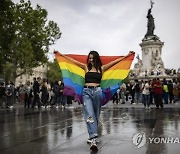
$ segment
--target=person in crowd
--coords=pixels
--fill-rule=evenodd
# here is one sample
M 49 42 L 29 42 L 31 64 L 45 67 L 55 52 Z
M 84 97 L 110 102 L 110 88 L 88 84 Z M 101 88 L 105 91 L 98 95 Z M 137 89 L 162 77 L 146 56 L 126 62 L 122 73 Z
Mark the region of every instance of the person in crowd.
M 134 104 L 134 101 L 135 91 L 133 87 L 133 82 L 130 82 L 130 90 L 131 100 L 131 104 Z
M 121 97 L 122 103 L 120 104 L 125 104 L 126 102 L 126 85 L 127 84 L 123 83 L 120 88 Z
M 56 105 L 56 108 L 59 108 L 61 104 L 62 98 L 62 92 L 60 90 L 60 85 L 58 85 L 62 82 L 61 81 L 57 82 L 59 81 L 55 81 L 53 88 L 54 96 L 54 101 L 53 105 Z
M 59 98 L 60 96 L 60 100 L 62 108 L 65 108 L 65 104 L 67 103 L 67 96 L 63 94 L 64 86 L 64 84 L 61 80 L 58 82 L 60 94 Z
M 40 98 L 40 83 L 39 83 L 41 79 L 39 77 L 36 79 L 37 78 L 32 79 L 34 80 L 33 87 L 33 92 L 34 100 L 33 98 L 32 108 L 34 108 L 36 104 L 38 105 L 38 109 L 40 109 L 41 105 Z
M 51 106 L 51 101 L 53 98 L 53 96 L 52 92 L 53 94 L 52 90 L 51 86 L 53 86 L 49 83 L 48 79 L 46 79 L 47 83 L 48 96 L 48 100 L 47 103 L 48 103 L 46 107 L 46 108 L 50 108 Z
M 118 93 L 117 92 L 113 95 L 112 99 L 112 103 L 115 104 L 115 103 L 118 104 L 119 103 L 118 98 Z
M 150 94 L 149 98 L 150 96 L 149 101 L 150 104 L 155 104 L 153 103 L 154 97 L 153 96 L 152 83 L 154 81 L 150 80 L 149 81 L 149 88 Z
M 161 109 L 163 109 L 162 94 L 163 90 L 162 92 L 162 84 L 160 80 L 158 79 L 160 78 L 158 78 L 154 80 L 152 84 L 153 91 L 155 104 L 156 104 L 156 107 L 158 110 L 160 105 Z
M 169 80 L 168 83 L 168 91 L 169 99 L 169 103 L 172 103 L 174 99 L 173 90 L 173 85 L 172 80 Z
M 142 99 L 140 97 L 141 89 L 139 81 L 136 79 L 134 84 L 133 88 L 135 92 L 135 103 L 140 103 L 140 99 Z
M 126 102 L 130 101 L 129 100 L 130 93 L 131 89 L 130 83 L 127 83 L 126 86 L 126 90 L 125 94 L 126 98 Z
M 166 79 L 164 77 L 163 82 L 163 99 L 165 104 L 168 104 L 168 85 Z
M 25 101 L 24 108 L 30 108 L 30 106 L 32 102 L 32 90 L 33 92 L 32 87 L 29 80 L 28 82 L 27 80 L 25 87 Z
M 10 81 L 9 80 L 6 86 L 6 97 L 7 99 L 6 104 L 7 102 L 6 107 L 9 108 L 13 108 L 14 94 L 14 84 Z
M 4 82 L 0 82 L 0 108 L 4 108 L 5 107 L 6 99 L 6 90 Z
M 25 100 L 25 88 L 24 84 L 21 83 L 19 87 L 19 102 L 20 104 L 24 104 Z
M 178 82 L 175 80 L 173 84 L 173 92 L 174 98 L 174 102 L 175 104 L 178 100 L 179 94 L 179 89 L 180 91 L 179 87 Z
M 42 107 L 45 108 L 43 107 L 47 108 L 49 96 L 48 89 L 47 85 L 48 87 L 47 82 L 46 78 L 45 80 L 44 78 L 42 83 L 41 90 L 41 95 Z
M 141 86 L 143 86 L 142 91 L 142 97 L 145 110 L 146 108 L 149 109 L 150 109 L 150 104 L 149 100 L 150 96 L 149 98 L 150 94 L 150 89 L 149 91 L 150 86 L 148 81 L 144 81 L 146 82 L 142 84 L 144 85 Z

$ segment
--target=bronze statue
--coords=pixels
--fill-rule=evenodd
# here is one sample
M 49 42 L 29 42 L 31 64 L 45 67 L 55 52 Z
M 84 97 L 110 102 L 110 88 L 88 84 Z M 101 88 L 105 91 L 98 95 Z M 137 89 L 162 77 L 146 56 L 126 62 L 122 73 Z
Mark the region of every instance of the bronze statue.
M 155 24 L 154 23 L 154 19 L 151 13 L 151 11 L 153 7 L 154 2 L 151 1 L 151 7 L 148 11 L 147 17 L 148 19 L 147 28 L 147 32 L 145 36 L 145 37 L 149 36 L 153 36 L 154 34 Z

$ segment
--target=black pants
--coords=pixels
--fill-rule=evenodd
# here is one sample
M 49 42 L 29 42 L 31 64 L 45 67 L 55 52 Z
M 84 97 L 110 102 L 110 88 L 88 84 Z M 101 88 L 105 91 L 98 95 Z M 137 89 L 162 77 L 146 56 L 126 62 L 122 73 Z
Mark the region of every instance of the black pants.
M 163 108 L 162 95 L 163 94 L 154 94 L 154 100 L 157 108 L 159 108 L 159 105 L 162 109 Z
M 134 101 L 135 92 L 132 92 L 130 93 L 132 97 L 131 104 L 135 102 Z
M 5 105 L 6 101 L 6 96 L 0 96 L 0 105 L 1 109 L 3 107 L 5 107 L 6 103 Z
M 9 96 L 7 96 L 6 99 L 7 99 L 6 102 L 6 104 L 7 102 L 6 107 L 11 106 L 13 106 L 13 95 Z
M 171 94 L 169 91 L 169 100 L 171 104 L 174 99 L 174 96 L 172 92 Z
M 31 96 L 27 94 L 25 94 L 25 100 L 24 104 L 25 102 L 24 106 L 25 108 L 28 107 L 29 109 L 31 102 Z
M 32 105 L 32 107 L 33 109 L 37 102 L 38 107 L 39 109 L 41 104 L 40 103 L 40 99 L 38 94 L 34 94 L 34 99 Z

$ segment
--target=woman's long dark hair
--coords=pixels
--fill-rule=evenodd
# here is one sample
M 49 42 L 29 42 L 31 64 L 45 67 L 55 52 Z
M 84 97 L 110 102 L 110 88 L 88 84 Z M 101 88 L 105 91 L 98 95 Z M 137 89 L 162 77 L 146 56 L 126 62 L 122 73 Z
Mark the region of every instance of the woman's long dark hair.
M 93 64 L 89 63 L 89 58 L 90 54 L 94 56 L 93 57 L 94 66 L 98 72 L 99 71 L 102 72 L 102 68 L 101 70 L 102 63 L 99 55 L 97 51 L 90 51 L 89 55 L 88 53 L 87 64 L 88 70 L 91 70 L 92 69 L 92 65 Z

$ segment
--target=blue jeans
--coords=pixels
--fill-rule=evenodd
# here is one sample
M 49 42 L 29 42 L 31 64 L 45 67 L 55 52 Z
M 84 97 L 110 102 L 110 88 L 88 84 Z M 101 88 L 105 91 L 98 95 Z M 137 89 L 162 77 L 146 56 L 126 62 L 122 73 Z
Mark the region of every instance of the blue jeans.
M 66 95 L 62 95 L 61 104 L 62 106 L 66 106 L 64 105 L 67 104 L 67 96 Z
M 101 109 L 102 95 L 102 91 L 100 87 L 95 87 L 97 88 L 84 88 L 83 91 L 83 111 L 84 117 L 86 122 L 89 135 L 89 139 L 90 138 L 98 137 L 98 121 L 100 114 Z
M 135 92 L 135 103 L 140 103 L 141 99 L 140 101 L 141 97 L 141 93 L 139 92 Z
M 149 108 L 150 104 L 150 100 L 149 102 L 150 95 L 147 95 L 143 94 L 142 97 L 143 97 L 143 101 L 144 107 L 148 106 Z
M 163 92 L 163 97 L 165 105 L 166 104 L 168 104 L 168 92 Z

